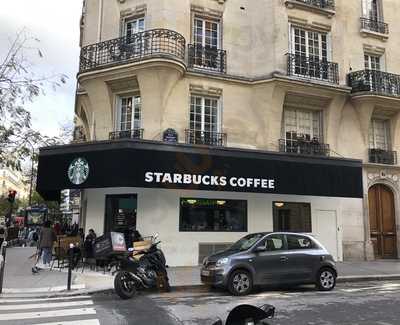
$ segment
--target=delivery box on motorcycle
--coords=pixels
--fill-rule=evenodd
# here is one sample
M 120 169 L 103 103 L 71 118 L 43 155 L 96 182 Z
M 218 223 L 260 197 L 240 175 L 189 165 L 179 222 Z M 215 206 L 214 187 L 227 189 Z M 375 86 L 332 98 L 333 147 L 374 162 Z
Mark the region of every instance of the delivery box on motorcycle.
M 121 254 L 127 252 L 124 234 L 116 232 L 111 232 L 101 236 L 96 239 L 94 246 L 94 250 L 95 258 L 103 258 L 115 254 Z

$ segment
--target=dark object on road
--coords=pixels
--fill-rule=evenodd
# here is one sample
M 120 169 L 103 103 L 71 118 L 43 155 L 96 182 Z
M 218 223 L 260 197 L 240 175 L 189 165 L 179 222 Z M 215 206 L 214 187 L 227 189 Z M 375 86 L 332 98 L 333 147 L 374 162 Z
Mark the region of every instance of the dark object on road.
M 164 254 L 158 247 L 161 241 L 156 242 L 158 235 L 152 237 L 150 241 L 140 242 L 139 243 L 147 244 L 142 246 L 138 245 L 136 250 L 134 246 L 132 253 L 117 257 L 119 261 L 117 268 L 119 271 L 116 275 L 114 281 L 114 287 L 118 295 L 123 299 L 130 299 L 135 295 L 137 290 L 140 290 L 152 288 L 158 288 L 162 290 L 168 291 L 170 290 L 169 281 L 166 269 L 166 260 Z
M 226 320 L 225 325 L 255 325 L 260 324 L 268 325 L 266 320 L 274 317 L 275 311 L 275 307 L 267 304 L 260 307 L 256 307 L 251 305 L 243 304 L 245 305 L 240 305 L 234 308 L 229 314 Z M 223 321 L 219 320 L 212 325 L 223 325 Z
M 276 233 L 256 233 L 245 236 L 226 250 L 210 256 L 204 259 L 201 274 L 202 283 L 218 287 L 226 288 L 234 295 L 240 296 L 250 294 L 254 286 L 290 284 L 315 284 L 320 291 L 330 291 L 335 287 L 337 275 L 334 259 L 322 245 L 312 236 L 295 233 Z

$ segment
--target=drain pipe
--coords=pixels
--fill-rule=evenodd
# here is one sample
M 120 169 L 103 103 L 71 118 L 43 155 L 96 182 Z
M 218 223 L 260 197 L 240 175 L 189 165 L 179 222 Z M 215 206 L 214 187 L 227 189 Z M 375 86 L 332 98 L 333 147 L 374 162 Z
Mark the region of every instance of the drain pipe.
M 98 30 L 97 41 L 98 43 L 101 42 L 102 34 L 103 16 L 103 1 L 105 0 L 99 0 L 99 5 L 98 22 Z

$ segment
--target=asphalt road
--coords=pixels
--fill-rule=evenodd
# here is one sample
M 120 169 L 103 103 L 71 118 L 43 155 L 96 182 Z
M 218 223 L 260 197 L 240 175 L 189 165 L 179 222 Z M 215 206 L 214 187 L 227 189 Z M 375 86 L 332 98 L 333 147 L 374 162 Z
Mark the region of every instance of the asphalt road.
M 55 298 L 17 297 L 0 297 L 0 325 L 23 325 L 27 324 L 66 325 L 112 325 L 116 324 L 149 325 L 185 325 L 190 324 L 211 325 L 218 316 L 225 317 L 229 311 L 238 304 L 247 303 L 260 306 L 267 303 L 276 306 L 277 315 L 270 325 L 326 325 L 331 324 L 350 325 L 400 325 L 400 281 L 396 282 L 369 282 L 349 284 L 341 284 L 332 292 L 324 293 L 316 291 L 311 287 L 306 287 L 286 289 L 278 288 L 265 290 L 243 298 L 232 297 L 225 292 L 216 290 L 212 291 L 205 290 L 174 292 L 166 294 L 151 293 L 141 294 L 131 300 L 122 300 L 113 293 L 98 294 L 90 296 L 60 297 Z
M 304 287 L 292 289 L 271 289 L 242 298 L 232 297 L 222 291 L 184 292 L 177 292 L 166 294 L 141 295 L 130 301 L 120 301 L 113 295 L 98 295 L 93 297 L 101 324 L 145 324 L 149 325 L 166 324 L 187 324 L 210 325 L 216 317 L 226 317 L 229 310 L 241 303 L 249 303 L 255 305 L 271 304 L 276 307 L 277 315 L 270 325 L 299 325 L 303 324 L 312 325 L 326 325 L 331 324 L 350 325 L 400 325 L 400 281 L 396 282 L 369 282 L 349 284 L 341 284 L 332 292 L 324 293 L 316 291 L 313 287 Z M 115 314 L 119 317 L 113 319 L 106 316 Z

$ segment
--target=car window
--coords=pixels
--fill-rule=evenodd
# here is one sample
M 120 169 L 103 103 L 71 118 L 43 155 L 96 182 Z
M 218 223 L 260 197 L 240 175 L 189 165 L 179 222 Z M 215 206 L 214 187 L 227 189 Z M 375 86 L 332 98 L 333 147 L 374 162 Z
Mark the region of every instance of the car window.
M 263 242 L 260 246 L 264 246 L 267 251 L 274 251 L 283 250 L 284 248 L 284 240 L 283 235 L 275 234 L 271 235 L 269 235 Z
M 291 250 L 307 249 L 311 249 L 315 248 L 315 245 L 310 238 L 304 236 L 298 235 L 287 235 L 287 239 L 288 249 Z

